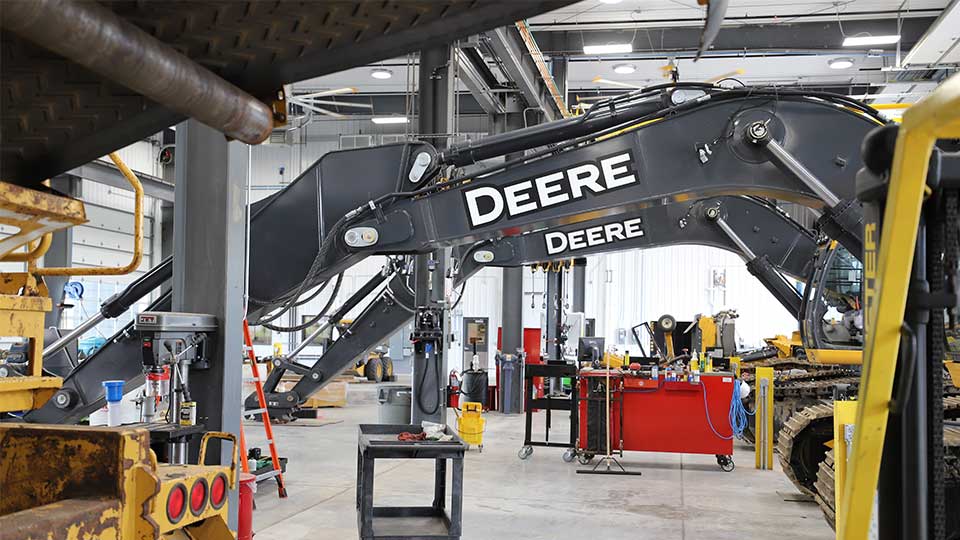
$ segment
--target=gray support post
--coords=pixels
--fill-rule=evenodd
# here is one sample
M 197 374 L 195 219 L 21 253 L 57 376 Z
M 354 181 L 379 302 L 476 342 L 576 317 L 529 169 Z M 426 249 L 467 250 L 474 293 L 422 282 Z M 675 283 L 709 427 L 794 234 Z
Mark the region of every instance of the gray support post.
M 450 45 L 443 45 L 420 51 L 419 90 L 419 117 L 418 128 L 420 138 L 432 143 L 439 149 L 446 148 L 448 134 L 453 126 L 454 80 L 450 75 L 451 49 Z M 446 404 L 447 342 L 448 314 L 445 308 L 442 320 L 443 338 L 432 353 L 427 353 L 415 347 L 412 372 L 412 423 L 417 424 L 424 420 L 446 424 Z M 417 307 L 438 307 L 445 299 L 444 282 L 446 250 L 441 249 L 430 254 L 417 256 L 415 267 L 415 298 Z M 433 266 L 432 272 L 428 269 L 431 259 Z
M 586 259 L 581 258 L 574 261 L 573 272 L 572 277 L 573 281 L 572 286 L 572 300 L 571 311 L 584 313 L 585 309 Z
M 571 104 L 567 101 L 568 93 L 568 74 L 569 58 L 566 56 L 554 56 L 551 61 L 551 74 L 562 98 L 565 105 L 569 110 Z
M 210 369 L 190 371 L 189 382 L 192 396 L 198 403 L 198 420 L 210 431 L 223 431 L 239 434 L 242 400 L 242 335 L 245 253 L 245 188 L 248 171 L 249 146 L 238 142 L 228 143 L 222 134 L 194 120 L 189 120 L 177 126 L 176 179 L 174 227 L 173 311 L 212 313 L 219 321 L 215 353 L 210 359 Z M 211 462 L 230 463 L 232 448 L 224 444 L 208 458 Z M 230 492 L 230 527 L 236 528 L 237 491 Z M 197 448 L 193 447 L 190 454 L 195 459 Z
M 523 349 L 523 267 L 511 267 L 502 269 L 501 329 L 502 351 L 508 354 L 514 354 Z M 523 116 L 517 113 L 509 113 L 494 117 L 492 123 L 494 133 L 503 133 L 524 127 Z M 520 157 L 519 153 L 506 156 L 507 161 Z
M 165 258 L 174 254 L 174 204 L 162 200 L 160 207 L 160 258 L 157 260 L 164 260 Z M 173 287 L 172 278 L 162 285 L 161 292 L 165 293 Z
M 71 227 L 53 233 L 50 247 L 43 258 L 43 267 L 72 267 L 73 249 L 73 228 Z M 70 280 L 70 276 L 48 276 L 44 278 L 53 305 L 51 311 L 45 314 L 44 328 L 59 327 L 62 318 L 64 298 L 64 286 Z M 51 179 L 51 187 L 66 196 L 75 198 L 80 197 L 80 179 L 74 176 L 62 175 Z
M 562 346 L 560 342 L 560 327 L 562 323 L 563 288 L 563 271 L 555 272 L 549 269 L 546 272 L 546 345 L 545 352 L 547 361 L 563 361 Z
M 523 267 L 503 268 L 501 305 L 502 351 L 508 354 L 515 354 L 523 349 Z M 522 114 L 508 113 L 494 118 L 493 127 L 496 133 L 501 133 L 523 128 L 524 122 Z M 521 153 L 506 155 L 506 161 L 521 157 Z

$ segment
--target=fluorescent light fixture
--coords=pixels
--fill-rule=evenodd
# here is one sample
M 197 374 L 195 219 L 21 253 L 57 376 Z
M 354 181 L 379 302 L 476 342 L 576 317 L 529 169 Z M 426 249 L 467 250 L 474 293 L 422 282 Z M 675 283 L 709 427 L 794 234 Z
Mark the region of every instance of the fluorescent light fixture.
M 383 80 L 392 78 L 393 73 L 391 70 L 383 68 L 377 68 L 372 70 L 370 74 L 372 78 Z
M 598 0 L 600 1 L 600 3 L 613 5 L 611 4 L 617 4 L 621 2 L 623 0 Z
M 845 38 L 843 42 L 844 47 L 870 46 L 879 45 L 886 45 L 898 43 L 901 39 L 901 35 L 880 35 L 876 36 L 864 35 L 862 36 L 850 36 Z
M 831 69 L 835 69 L 839 70 L 846 69 L 853 67 L 854 63 L 853 59 L 844 57 L 840 58 L 835 58 L 828 61 L 828 65 Z
M 382 117 L 372 117 L 371 121 L 376 124 L 404 124 L 409 122 L 408 118 L 404 116 L 386 116 Z
M 636 71 L 636 67 L 631 64 L 618 64 L 613 66 L 613 71 L 618 74 L 631 74 Z
M 584 45 L 583 50 L 584 54 L 590 55 L 611 54 L 618 54 L 633 53 L 632 44 L 625 43 L 623 44 L 588 45 Z

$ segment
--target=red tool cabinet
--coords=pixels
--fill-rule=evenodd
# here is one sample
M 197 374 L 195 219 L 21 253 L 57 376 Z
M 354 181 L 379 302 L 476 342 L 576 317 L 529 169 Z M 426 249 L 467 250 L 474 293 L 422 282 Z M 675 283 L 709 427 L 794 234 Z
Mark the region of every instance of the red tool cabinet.
M 612 452 L 637 451 L 706 454 L 718 456 L 718 462 L 724 470 L 733 452 L 732 430 L 729 421 L 729 415 L 734 379 L 730 373 L 712 373 L 702 374 L 698 383 L 682 381 L 666 381 L 662 372 L 656 380 L 617 370 L 610 370 L 610 428 Z M 579 426 L 578 451 L 583 456 L 606 454 L 606 428 L 603 422 L 606 410 L 604 385 L 607 377 L 606 370 L 581 370 L 578 383 L 579 399 Z

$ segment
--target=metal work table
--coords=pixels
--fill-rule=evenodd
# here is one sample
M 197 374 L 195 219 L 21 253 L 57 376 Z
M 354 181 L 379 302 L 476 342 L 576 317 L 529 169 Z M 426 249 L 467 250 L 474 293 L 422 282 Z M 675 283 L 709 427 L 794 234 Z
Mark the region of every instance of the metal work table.
M 406 431 L 417 435 L 423 431 L 419 425 L 363 424 L 359 426 L 357 484 L 357 507 L 359 536 L 361 540 L 457 540 L 461 537 L 463 461 L 467 446 L 449 427 L 445 427 L 445 433 L 454 437 L 451 441 L 399 441 L 396 436 Z M 377 458 L 388 459 L 436 459 L 434 498 L 431 506 L 375 507 L 373 503 L 374 463 Z M 446 493 L 447 459 L 452 461 L 450 504 L 450 513 L 446 512 Z

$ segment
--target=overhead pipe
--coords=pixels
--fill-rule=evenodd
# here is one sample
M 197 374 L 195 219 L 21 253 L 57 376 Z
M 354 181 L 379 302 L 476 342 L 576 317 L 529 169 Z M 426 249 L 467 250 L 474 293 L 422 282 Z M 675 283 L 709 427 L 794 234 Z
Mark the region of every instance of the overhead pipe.
M 195 62 L 98 3 L 73 0 L 32 0 L 28 1 L 4 1 L 0 10 L 0 25 L 23 38 L 60 55 L 177 112 L 193 118 L 231 137 L 249 144 L 257 144 L 267 139 L 273 127 L 272 110 L 264 103 Z

